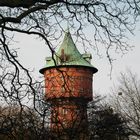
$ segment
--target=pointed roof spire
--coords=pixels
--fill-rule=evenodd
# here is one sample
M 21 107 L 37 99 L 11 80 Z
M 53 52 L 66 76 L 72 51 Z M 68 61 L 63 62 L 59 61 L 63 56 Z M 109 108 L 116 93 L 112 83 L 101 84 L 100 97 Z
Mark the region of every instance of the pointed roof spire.
M 56 67 L 73 66 L 73 67 L 76 66 L 76 67 L 79 66 L 89 67 L 89 68 L 93 69 L 94 72 L 97 72 L 97 69 L 92 66 L 88 60 L 91 59 L 91 55 L 87 54 L 81 55 L 74 43 L 70 33 L 69 28 L 68 28 L 65 33 L 65 35 L 62 43 L 57 53 L 56 52 L 55 61 L 56 61 L 54 64 L 54 60 L 50 57 L 48 58 L 47 56 L 47 63 L 45 68 L 39 71 L 42 73 L 43 73 L 44 69 L 49 68 Z
M 67 20 L 67 29 L 66 27 L 65 33 L 68 32 L 70 32 L 69 23 Z

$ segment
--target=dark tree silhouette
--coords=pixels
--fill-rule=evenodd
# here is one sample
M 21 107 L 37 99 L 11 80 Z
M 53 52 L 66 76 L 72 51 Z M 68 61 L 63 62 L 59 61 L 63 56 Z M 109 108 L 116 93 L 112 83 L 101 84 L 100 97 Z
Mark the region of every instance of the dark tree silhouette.
M 63 131 L 62 129 L 61 132 L 58 126 L 58 129 L 54 131 L 56 132 L 50 131 L 49 126 L 49 122 L 47 122 L 49 119 L 49 114 L 44 114 L 45 117 L 46 115 L 46 120 L 44 121 L 42 116 L 39 116 L 34 109 L 32 109 L 25 107 L 23 109 L 21 113 L 20 107 L 16 106 L 9 106 L 1 107 L 0 110 L 0 139 L 7 140 L 36 140 L 34 139 L 43 140 L 54 140 L 52 139 L 61 140 L 65 139 L 68 140 L 72 140 L 70 139 L 77 140 L 98 140 L 107 140 L 111 139 L 116 140 L 128 140 L 129 133 L 127 131 L 126 127 L 126 123 L 123 119 L 121 115 L 118 113 L 113 112 L 112 108 L 108 106 L 98 106 L 95 110 L 95 107 L 97 103 L 93 102 L 92 103 L 93 106 L 89 106 L 89 116 L 88 114 L 89 120 L 89 130 L 87 130 L 87 128 L 83 126 L 85 129 L 84 133 L 88 136 L 86 137 L 81 137 L 80 133 L 82 133 L 77 128 L 75 131 L 75 123 L 80 123 L 79 122 L 79 113 L 77 113 L 77 121 L 74 117 L 75 122 L 69 129 L 64 125 L 64 122 L 60 121 L 59 126 L 61 123 Z M 54 117 L 55 121 L 59 119 L 60 118 Z M 84 117 L 82 121 L 83 123 Z
M 90 110 L 89 123 L 89 127 L 91 135 L 91 139 L 103 140 L 107 140 L 111 139 L 116 140 L 128 140 L 129 133 L 127 131 L 126 126 L 126 122 L 121 115 L 122 114 L 116 113 L 114 112 L 112 108 L 107 105 L 103 105 L 105 106 L 100 106 L 100 108 L 98 108 L 92 112 Z

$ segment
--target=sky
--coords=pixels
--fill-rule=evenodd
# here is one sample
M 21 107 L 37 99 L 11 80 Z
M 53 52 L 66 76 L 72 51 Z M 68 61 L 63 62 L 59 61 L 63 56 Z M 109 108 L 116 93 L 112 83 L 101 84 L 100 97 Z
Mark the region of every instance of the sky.
M 98 59 L 96 61 L 96 66 L 97 66 L 99 70 L 95 77 L 95 83 L 94 81 L 95 86 L 95 90 L 97 93 L 106 94 L 110 93 L 112 91 L 110 90 L 115 84 L 115 87 L 118 82 L 118 80 L 120 73 L 120 72 L 124 72 L 124 73 L 129 69 L 134 73 L 138 74 L 139 78 L 140 76 L 140 25 L 136 27 L 135 36 L 129 35 L 127 36 L 129 37 L 128 42 L 133 45 L 136 46 L 126 54 L 121 57 L 122 56 L 118 57 L 114 62 L 113 60 L 113 68 L 111 76 L 111 80 L 109 74 L 110 68 L 108 62 L 106 60 Z
M 137 26 L 137 27 L 134 33 L 135 33 L 135 36 L 129 35 L 127 36 L 129 37 L 128 42 L 136 47 L 133 48 L 133 49 L 126 54 L 121 57 L 122 56 L 116 57 L 118 58 L 114 61 L 113 62 L 113 68 L 112 72 L 111 77 L 109 76 L 110 72 L 110 65 L 107 59 L 102 58 L 102 59 L 95 55 L 91 57 L 93 57 L 92 63 L 98 70 L 98 71 L 94 76 L 94 80 L 93 84 L 94 88 L 93 88 L 95 93 L 103 95 L 108 95 L 110 92 L 111 87 L 117 83 L 117 79 L 119 76 L 120 72 L 125 72 L 127 68 L 131 69 L 131 71 L 140 75 L 140 61 L 140 46 L 139 48 L 140 42 L 140 26 Z M 26 67 L 30 69 L 31 71 L 35 71 L 34 72 L 35 77 L 42 77 L 44 76 L 39 73 L 39 69 L 40 69 L 45 66 L 45 57 L 49 56 L 50 54 L 50 52 L 46 45 L 45 45 L 43 41 L 39 40 L 34 36 L 32 37 L 28 35 L 18 35 L 18 33 L 15 37 L 16 42 L 13 45 L 17 48 L 21 48 L 18 50 L 19 58 L 20 62 Z

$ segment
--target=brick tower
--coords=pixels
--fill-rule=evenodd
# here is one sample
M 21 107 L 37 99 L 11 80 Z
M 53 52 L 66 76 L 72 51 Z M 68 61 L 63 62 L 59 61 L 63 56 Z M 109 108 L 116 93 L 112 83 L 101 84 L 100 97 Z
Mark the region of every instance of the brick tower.
M 87 115 L 87 103 L 92 100 L 92 78 L 93 74 L 97 72 L 97 69 L 90 64 L 91 56 L 90 54 L 85 54 L 81 55 L 79 51 L 77 49 L 72 39 L 70 32 L 69 31 L 65 33 L 65 35 L 64 40 L 55 56 L 53 58 L 51 57 L 47 57 L 46 60 L 46 67 L 40 70 L 40 72 L 44 75 L 45 79 L 45 95 L 46 101 L 50 103 L 51 107 L 51 119 L 50 126 L 51 132 L 52 132 L 56 133 L 53 135 L 61 136 L 61 138 L 63 134 L 64 139 L 78 139 L 76 138 L 77 136 L 79 140 L 82 139 L 87 139 L 88 122 Z

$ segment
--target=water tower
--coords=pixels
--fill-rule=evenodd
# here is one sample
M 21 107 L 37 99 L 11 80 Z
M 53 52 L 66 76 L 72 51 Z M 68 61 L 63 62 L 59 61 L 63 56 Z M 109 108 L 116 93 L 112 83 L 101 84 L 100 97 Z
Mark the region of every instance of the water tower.
M 51 107 L 51 121 L 50 128 L 52 132 L 58 133 L 62 133 L 66 135 L 69 134 L 71 137 L 71 139 L 78 134 L 79 136 L 77 137 L 85 137 L 86 134 L 88 129 L 87 108 L 87 106 L 88 102 L 92 101 L 93 97 L 92 90 L 93 92 L 93 84 L 92 86 L 93 78 L 93 74 L 97 72 L 98 71 L 92 64 L 91 66 L 90 60 L 92 59 L 91 54 L 80 54 L 74 43 L 70 33 L 68 30 L 65 34 L 65 35 L 64 39 L 57 53 L 52 57 L 47 57 L 46 60 L 46 66 L 42 69 L 39 71 L 44 75 L 45 79 L 45 97 L 46 101 L 50 103 Z

